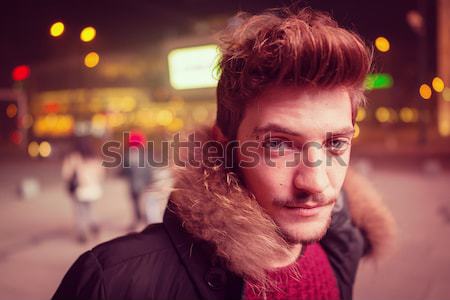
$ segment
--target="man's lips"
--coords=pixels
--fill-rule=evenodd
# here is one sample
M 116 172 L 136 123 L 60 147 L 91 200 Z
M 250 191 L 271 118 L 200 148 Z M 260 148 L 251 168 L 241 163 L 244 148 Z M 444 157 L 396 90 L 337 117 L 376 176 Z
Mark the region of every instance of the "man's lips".
M 317 214 L 324 208 L 332 204 L 332 202 L 329 202 L 324 204 L 318 205 L 307 205 L 303 204 L 287 205 L 283 206 L 289 211 L 301 217 L 308 217 L 313 216 Z
M 309 209 L 313 209 L 315 208 L 327 206 L 331 204 L 333 202 L 329 202 L 322 204 L 318 205 L 318 204 L 313 205 L 301 204 L 289 204 L 285 205 L 285 207 L 290 208 L 298 208 Z

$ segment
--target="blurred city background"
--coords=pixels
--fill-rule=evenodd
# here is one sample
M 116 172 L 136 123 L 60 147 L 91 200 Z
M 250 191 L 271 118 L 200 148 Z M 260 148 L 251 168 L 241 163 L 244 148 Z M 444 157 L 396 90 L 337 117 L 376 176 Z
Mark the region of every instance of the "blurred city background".
M 163 199 L 156 204 L 151 202 L 162 195 L 145 195 L 142 186 L 158 180 L 164 184 L 170 178 L 162 171 L 136 183 L 136 173 L 117 168 L 100 171 L 87 165 L 81 167 L 88 173 L 98 171 L 98 186 L 102 187 L 99 193 L 90 182 L 88 205 L 76 206 L 70 184 L 82 182 L 82 178 L 72 178 L 69 171 L 81 163 L 72 149 L 79 149 L 93 160 L 102 143 L 115 139 L 121 141 L 123 132 L 129 132 L 128 144 L 148 139 L 157 143 L 180 131 L 189 131 L 201 124 L 212 124 L 215 116 L 215 89 L 217 74 L 214 64 L 218 56 L 216 33 L 232 21 L 232 16 L 239 11 L 255 12 L 292 3 L 289 1 L 209 1 L 205 0 L 151 1 L 9 1 L 0 3 L 0 189 L 0 299 L 49 299 L 70 264 L 84 251 L 101 242 L 157 221 Z M 399 226 L 399 239 L 396 252 L 387 260 L 376 265 L 368 261 L 362 263 L 355 288 L 355 299 L 450 299 L 450 255 L 447 250 L 450 243 L 450 0 L 309 1 L 299 3 L 330 12 L 342 25 L 359 33 L 374 48 L 375 68 L 365 81 L 369 102 L 358 111 L 352 164 L 372 180 L 393 212 Z M 86 140 L 93 149 L 85 151 Z

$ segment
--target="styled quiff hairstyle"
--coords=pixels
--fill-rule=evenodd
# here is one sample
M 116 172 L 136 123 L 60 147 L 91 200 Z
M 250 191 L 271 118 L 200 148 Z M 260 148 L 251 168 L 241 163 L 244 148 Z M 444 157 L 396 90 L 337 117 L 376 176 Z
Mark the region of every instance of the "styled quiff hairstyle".
M 231 20 L 230 24 L 222 33 L 220 39 L 220 47 L 222 54 L 219 64 L 221 74 L 217 88 L 217 97 L 218 103 L 216 124 L 227 138 L 235 139 L 239 125 L 244 115 L 246 104 L 270 86 L 294 86 L 309 89 L 323 89 L 344 88 L 348 90 L 352 103 L 353 121 L 356 116 L 357 107 L 364 102 L 363 85 L 364 80 L 371 67 L 372 52 L 356 33 L 342 28 L 327 14 L 307 8 L 295 11 L 292 7 L 268 10 L 258 15 L 239 13 Z

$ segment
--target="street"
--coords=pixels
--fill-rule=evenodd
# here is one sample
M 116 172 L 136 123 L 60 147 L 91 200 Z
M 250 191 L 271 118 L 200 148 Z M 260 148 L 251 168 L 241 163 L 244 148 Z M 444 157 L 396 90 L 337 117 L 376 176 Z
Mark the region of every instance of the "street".
M 49 299 L 52 295 L 71 263 L 84 251 L 101 242 L 126 233 L 131 220 L 131 209 L 128 197 L 126 182 L 121 178 L 113 174 L 109 175 L 105 183 L 106 187 L 103 199 L 95 204 L 95 211 L 101 226 L 101 232 L 98 238 L 84 245 L 77 244 L 73 231 L 73 214 L 70 199 L 66 193 L 59 174 L 59 161 L 27 161 L 20 162 L 14 161 L 1 161 L 0 184 L 0 236 L 0 299 Z M 363 261 L 358 274 L 354 294 L 356 300 L 385 299 L 450 299 L 450 256 L 448 250 L 450 243 L 450 174 L 449 170 L 427 175 L 421 171 L 393 167 L 380 169 L 373 167 L 367 174 L 383 195 L 387 204 L 392 211 L 399 225 L 399 238 L 396 252 L 383 262 Z M 18 184 L 25 176 L 39 180 L 41 191 L 36 197 L 24 200 L 17 194 Z

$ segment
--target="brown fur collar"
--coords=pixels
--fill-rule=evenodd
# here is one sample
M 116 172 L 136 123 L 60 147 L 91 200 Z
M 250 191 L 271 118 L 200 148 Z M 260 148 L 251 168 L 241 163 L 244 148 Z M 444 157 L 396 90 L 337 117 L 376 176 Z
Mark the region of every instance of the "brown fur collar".
M 175 173 L 176 177 L 175 185 L 171 197 L 171 201 L 177 215 L 181 218 L 184 228 L 197 238 L 209 241 L 215 245 L 218 255 L 225 259 L 228 264 L 228 268 L 237 274 L 264 284 L 264 278 L 265 270 L 269 269 L 271 261 L 287 257 L 288 246 L 278 233 L 278 227 L 272 220 L 259 206 L 253 196 L 243 187 L 235 173 L 225 171 L 223 167 L 198 168 L 189 167 L 176 169 Z M 353 171 L 349 171 L 344 186 L 348 196 L 348 200 L 353 222 L 364 231 L 372 246 L 371 254 L 378 257 L 384 252 L 393 238 L 395 225 L 394 220 L 377 193 L 371 186 L 368 181 Z M 211 138 L 208 130 L 196 132 L 196 138 L 205 141 Z
M 380 259 L 388 255 L 394 248 L 397 232 L 397 226 L 394 218 L 384 203 L 380 195 L 369 181 L 363 176 L 359 174 L 353 169 L 349 167 L 343 188 L 346 192 L 350 211 L 353 223 L 364 232 L 371 245 L 370 251 L 367 255 L 368 258 Z

